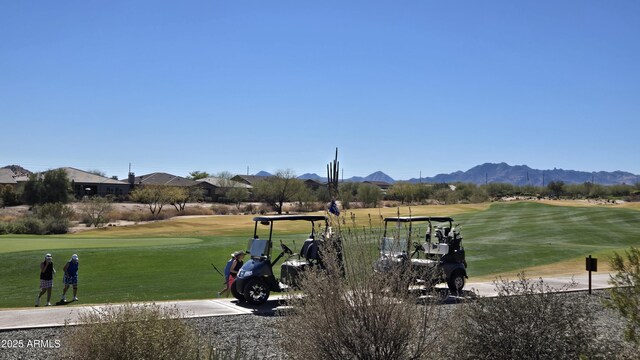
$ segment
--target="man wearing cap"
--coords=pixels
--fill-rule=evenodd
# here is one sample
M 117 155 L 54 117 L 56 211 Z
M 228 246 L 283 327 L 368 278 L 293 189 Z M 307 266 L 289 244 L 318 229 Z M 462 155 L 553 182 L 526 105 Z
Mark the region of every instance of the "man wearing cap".
M 64 271 L 64 275 L 63 279 L 64 287 L 61 302 L 65 302 L 66 300 L 65 296 L 68 289 L 71 284 L 73 287 L 73 301 L 78 301 L 77 295 L 78 269 L 79 268 L 78 255 L 77 254 L 73 254 L 70 259 L 65 265 L 63 269 Z
M 41 290 L 38 296 L 36 297 L 35 306 L 39 306 L 40 301 L 40 297 L 47 291 L 47 306 L 51 305 L 50 301 L 53 282 L 53 276 L 55 273 L 54 265 L 52 259 L 52 254 L 46 253 L 44 261 L 40 265 L 40 288 Z

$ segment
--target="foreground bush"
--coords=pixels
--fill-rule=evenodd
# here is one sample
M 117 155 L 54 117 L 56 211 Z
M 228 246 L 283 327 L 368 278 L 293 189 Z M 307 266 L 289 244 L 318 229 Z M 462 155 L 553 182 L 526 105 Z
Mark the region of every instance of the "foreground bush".
M 289 300 L 292 305 L 291 313 L 280 322 L 280 331 L 289 334 L 295 334 L 295 341 L 286 336 L 280 344 L 289 357 L 295 359 L 418 359 L 428 357 L 427 345 L 437 334 L 435 327 L 439 322 L 437 308 L 430 305 L 418 304 L 415 297 L 396 284 L 404 282 L 401 272 L 373 273 L 373 261 L 376 252 L 375 247 L 380 234 L 373 232 L 338 231 L 333 240 L 339 236 L 342 242 L 350 245 L 343 251 L 344 266 L 337 260 L 340 256 L 335 248 L 328 246 L 324 248 L 324 264 L 327 270 L 310 270 L 301 277 L 303 297 L 291 296 Z
M 512 282 L 501 279 L 495 282 L 498 298 L 482 298 L 461 307 L 453 318 L 454 322 L 445 336 L 451 339 L 449 348 L 443 348 L 445 355 L 463 359 L 554 359 L 607 358 L 613 343 L 598 340 L 597 331 L 591 323 L 591 314 L 587 305 L 587 295 L 570 294 L 570 295 L 556 293 L 557 289 L 552 289 L 541 280 L 533 282 L 520 273 L 517 281 Z M 572 284 L 561 290 L 567 290 L 575 284 Z
M 609 289 L 610 299 L 607 303 L 608 306 L 617 310 L 619 314 L 627 320 L 627 325 L 625 331 L 626 339 L 640 347 L 640 249 L 632 247 L 625 253 L 626 260 L 619 254 L 615 252 L 611 262 L 612 268 L 616 273 L 609 282 L 614 287 Z
M 171 309 L 163 308 L 157 305 L 135 305 L 130 304 L 119 306 L 110 306 L 95 312 L 82 313 L 79 320 L 86 325 L 67 327 L 65 331 L 63 358 L 77 359 L 198 359 L 200 355 L 197 338 L 192 330 L 185 324 L 181 315 L 177 309 Z

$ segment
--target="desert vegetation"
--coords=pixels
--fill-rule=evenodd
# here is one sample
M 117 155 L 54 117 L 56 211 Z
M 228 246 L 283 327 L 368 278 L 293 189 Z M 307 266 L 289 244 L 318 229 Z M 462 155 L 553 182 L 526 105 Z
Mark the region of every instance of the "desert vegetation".
M 351 245 L 340 255 L 331 246 L 325 249 L 326 270 L 313 270 L 304 274 L 301 286 L 303 296 L 292 295 L 288 300 L 292 307 L 287 316 L 279 320 L 279 331 L 288 334 L 296 334 L 295 341 L 283 336 L 281 346 L 289 358 L 328 359 L 432 359 L 450 358 L 471 359 L 544 359 L 610 358 L 613 353 L 618 358 L 633 358 L 632 348 L 619 337 L 602 337 L 604 329 L 594 325 L 594 298 L 584 294 L 564 294 L 557 291 L 570 290 L 571 284 L 562 289 L 552 289 L 541 280 L 530 280 L 521 272 L 515 282 L 499 278 L 494 283 L 499 296 L 492 298 L 478 298 L 461 304 L 442 305 L 443 290 L 427 289 L 420 292 L 407 290 L 406 281 L 408 274 L 403 271 L 393 271 L 382 274 L 374 272 L 371 259 L 372 245 L 380 235 L 373 227 L 358 229 L 334 224 L 341 241 Z
M 17 216 L 7 221 L 0 218 L 0 233 L 25 234 L 63 234 L 73 221 L 95 227 L 106 225 L 111 221 L 120 220 L 135 222 L 161 220 L 184 215 L 231 215 L 238 214 L 306 212 L 323 210 L 331 199 L 327 187 L 318 183 L 314 186 L 309 186 L 295 176 L 291 169 L 278 170 L 275 175 L 256 182 L 251 191 L 234 185 L 229 172 L 222 172 L 216 175 L 221 187 L 215 193 L 216 204 L 205 204 L 202 189 L 198 187 L 186 187 L 151 185 L 134 188 L 127 197 L 119 197 L 118 202 L 143 204 L 149 212 L 115 210 L 110 204 L 116 200 L 112 197 L 75 199 L 72 194 L 71 185 L 63 169 L 31 175 L 29 181 L 18 187 L 4 186 L 0 189 L 0 207 L 28 204 L 32 209 L 48 204 L 77 204 L 75 215 L 61 218 L 55 223 L 37 216 L 33 210 L 24 218 Z M 640 184 L 604 186 L 590 183 L 578 184 L 565 184 L 560 181 L 552 181 L 546 186 L 520 186 L 498 183 L 479 185 L 468 183 L 447 184 L 443 183 L 430 184 L 398 182 L 385 191 L 375 185 L 366 183 L 340 183 L 334 197 L 338 200 L 343 210 L 353 209 L 433 204 L 458 204 L 481 203 L 509 198 L 528 199 L 576 199 L 637 200 L 640 196 Z M 211 176 L 205 172 L 195 171 L 190 173 L 189 179 L 201 179 Z M 188 204 L 201 204 L 201 206 L 192 206 Z

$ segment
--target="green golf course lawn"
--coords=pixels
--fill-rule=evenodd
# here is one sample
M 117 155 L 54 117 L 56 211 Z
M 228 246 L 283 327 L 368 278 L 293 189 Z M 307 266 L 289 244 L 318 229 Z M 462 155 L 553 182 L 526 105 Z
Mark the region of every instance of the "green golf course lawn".
M 53 301 L 58 301 L 62 291 L 62 267 L 74 252 L 80 259 L 79 284 L 79 304 L 123 302 L 127 301 L 213 298 L 222 286 L 222 278 L 210 264 L 214 264 L 222 271 L 232 251 L 246 248 L 247 242 L 253 231 L 251 216 L 215 216 L 211 217 L 187 218 L 150 224 L 91 231 L 61 236 L 0 236 L 0 308 L 33 306 L 39 283 L 39 263 L 47 252 L 52 253 L 58 273 L 54 279 Z M 622 208 L 610 206 L 559 206 L 533 202 L 515 202 L 511 203 L 495 203 L 490 206 L 422 206 L 410 208 L 413 215 L 441 215 L 450 213 L 461 226 L 467 258 L 469 275 L 472 279 L 516 272 L 523 269 L 565 264 L 564 268 L 575 266 L 575 274 L 583 271 L 584 257 L 590 254 L 601 259 L 599 266 L 603 268 L 613 251 L 623 251 L 631 246 L 640 246 L 640 212 L 637 208 Z M 306 224 L 284 224 L 273 232 L 286 243 L 298 249 L 308 234 Z M 377 215 L 384 213 L 380 209 L 365 209 L 358 212 L 361 220 L 369 212 Z M 395 213 L 397 209 L 385 209 L 384 216 Z M 409 211 L 401 207 L 400 212 Z

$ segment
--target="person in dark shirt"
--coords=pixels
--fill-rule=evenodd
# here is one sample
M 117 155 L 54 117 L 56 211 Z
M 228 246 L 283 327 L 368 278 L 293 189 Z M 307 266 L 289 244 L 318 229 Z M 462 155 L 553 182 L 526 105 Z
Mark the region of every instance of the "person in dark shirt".
M 70 285 L 73 287 L 73 301 L 78 301 L 77 295 L 77 291 L 79 262 L 77 254 L 73 254 L 71 258 L 65 265 L 63 269 L 64 273 L 63 281 L 64 287 L 61 302 L 66 302 L 66 293 Z
M 41 296 L 46 292 L 47 294 L 47 301 L 46 306 L 51 306 L 50 302 L 53 282 L 53 277 L 56 271 L 55 270 L 51 254 L 47 253 L 44 260 L 40 265 L 40 288 L 41 290 L 39 294 L 36 298 L 35 307 L 39 306 Z

